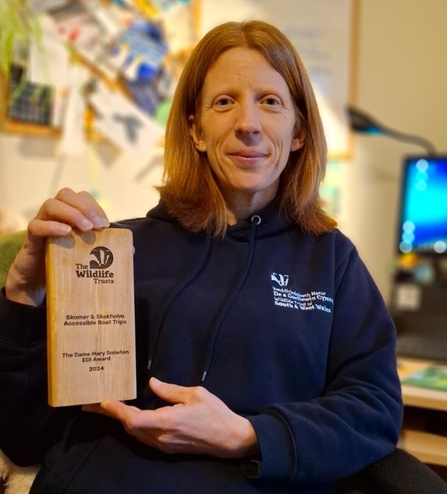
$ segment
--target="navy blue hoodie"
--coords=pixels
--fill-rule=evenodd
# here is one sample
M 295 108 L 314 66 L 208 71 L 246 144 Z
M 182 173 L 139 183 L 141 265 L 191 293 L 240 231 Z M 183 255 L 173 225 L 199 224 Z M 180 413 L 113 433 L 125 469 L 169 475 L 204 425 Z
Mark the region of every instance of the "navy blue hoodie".
M 399 436 L 402 407 L 395 357 L 395 330 L 381 296 L 351 241 L 338 230 L 313 237 L 280 215 L 273 203 L 251 218 L 229 227 L 225 239 L 187 232 L 166 213 L 161 203 L 144 218 L 124 221 L 115 225 L 133 230 L 136 304 L 138 398 L 131 403 L 146 410 L 164 405 L 146 386 L 150 377 L 185 386 L 204 386 L 235 412 L 248 418 L 254 427 L 260 447 L 260 458 L 226 460 L 202 455 L 166 454 L 140 443 L 126 433 L 120 423 L 106 417 L 82 412 L 78 406 L 53 409 L 46 404 L 45 307 L 33 308 L 13 303 L 0 296 L 0 448 L 18 464 L 44 463 L 31 492 L 35 494 L 194 493 L 238 494 L 299 492 L 305 494 L 332 493 L 335 482 L 392 452 Z

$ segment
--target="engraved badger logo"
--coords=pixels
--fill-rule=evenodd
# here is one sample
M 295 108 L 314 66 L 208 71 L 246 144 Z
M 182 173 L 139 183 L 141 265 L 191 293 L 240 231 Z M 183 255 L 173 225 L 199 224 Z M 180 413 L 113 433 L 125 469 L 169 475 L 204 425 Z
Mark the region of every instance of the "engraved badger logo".
M 89 253 L 96 258 L 90 261 L 90 269 L 104 269 L 109 267 L 113 262 L 113 253 L 107 248 L 103 246 L 97 246 Z

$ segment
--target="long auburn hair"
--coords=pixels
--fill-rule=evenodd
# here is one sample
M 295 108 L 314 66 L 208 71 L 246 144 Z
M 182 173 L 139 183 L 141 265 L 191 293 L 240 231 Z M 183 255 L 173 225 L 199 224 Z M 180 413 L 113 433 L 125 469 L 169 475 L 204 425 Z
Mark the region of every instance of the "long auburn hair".
M 180 77 L 174 96 L 166 128 L 163 185 L 159 187 L 160 197 L 168 212 L 180 222 L 185 229 L 193 232 L 206 231 L 218 236 L 224 235 L 227 227 L 227 213 L 225 201 L 217 184 L 206 154 L 196 150 L 190 132 L 188 117 L 192 115 L 199 120 L 202 88 L 208 71 L 225 51 L 238 47 L 245 47 L 259 52 L 284 79 L 290 91 L 295 109 L 297 130 L 304 143 L 300 149 L 290 153 L 288 162 L 281 175 L 277 196 L 281 212 L 297 223 L 306 231 L 316 234 L 332 230 L 337 223 L 323 211 L 318 189 L 326 171 L 327 149 L 323 128 L 313 90 L 308 75 L 300 58 L 290 41 L 279 29 L 262 21 L 228 22 L 214 28 L 201 39 L 189 57 Z

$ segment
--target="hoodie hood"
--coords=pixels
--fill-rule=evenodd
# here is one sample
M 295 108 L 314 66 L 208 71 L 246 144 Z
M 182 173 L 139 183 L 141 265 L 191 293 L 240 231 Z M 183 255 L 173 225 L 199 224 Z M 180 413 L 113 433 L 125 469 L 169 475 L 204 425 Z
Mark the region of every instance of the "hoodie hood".
M 296 228 L 296 224 L 280 214 L 278 205 L 276 201 L 272 201 L 263 208 L 255 212 L 245 219 L 233 225 L 229 225 L 227 229 L 226 236 L 235 240 L 244 241 L 249 241 L 252 224 L 252 218 L 256 216 L 260 218 L 256 230 L 256 239 L 261 239 L 266 237 L 280 234 L 292 228 Z M 157 206 L 148 212 L 146 217 L 162 221 L 179 224 L 178 220 L 168 214 L 161 200 Z

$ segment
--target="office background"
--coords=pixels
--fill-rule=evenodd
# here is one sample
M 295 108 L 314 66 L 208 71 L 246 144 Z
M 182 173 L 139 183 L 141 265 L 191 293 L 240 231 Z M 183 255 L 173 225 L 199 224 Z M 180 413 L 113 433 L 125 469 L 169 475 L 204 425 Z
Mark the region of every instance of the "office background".
M 445 82 L 447 78 L 447 32 L 444 27 L 447 16 L 447 0 L 360 0 L 357 54 L 354 63 L 354 100 L 357 106 L 367 111 L 387 126 L 407 133 L 420 135 L 430 140 L 440 152 L 447 151 L 447 93 Z M 138 163 L 104 144 L 89 144 L 87 151 L 80 158 L 69 158 L 62 161 L 55 156 L 56 139 L 49 137 L 24 136 L 17 134 L 0 134 L 0 209 L 10 209 L 18 211 L 28 218 L 33 216 L 41 203 L 63 186 L 96 192 L 112 220 L 142 215 L 157 202 L 158 197 L 152 186 L 160 182 L 162 148 L 154 147 L 144 163 Z M 342 230 L 353 239 L 386 300 L 390 297 L 392 268 L 394 259 L 400 169 L 404 156 L 411 154 L 424 154 L 424 148 L 380 136 L 356 135 L 353 142 L 353 152 L 350 158 L 337 163 L 337 179 L 341 185 L 336 214 Z

